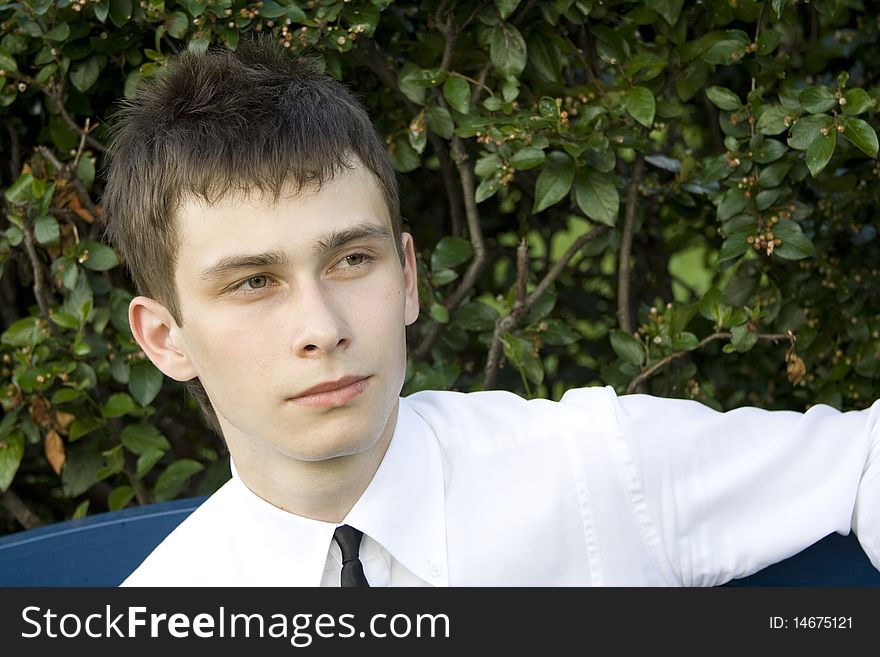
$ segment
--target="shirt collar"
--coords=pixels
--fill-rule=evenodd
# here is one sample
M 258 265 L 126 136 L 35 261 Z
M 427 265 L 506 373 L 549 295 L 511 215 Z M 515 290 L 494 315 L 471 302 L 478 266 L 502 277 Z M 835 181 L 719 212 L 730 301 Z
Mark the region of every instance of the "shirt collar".
M 369 485 L 342 523 L 354 526 L 376 541 L 416 576 L 435 586 L 448 586 L 448 574 L 446 544 L 443 465 L 439 445 L 429 425 L 401 398 L 394 433 L 383 460 Z M 336 525 L 292 514 L 274 506 L 250 491 L 238 477 L 232 464 L 233 486 L 241 503 L 240 526 L 237 536 L 242 552 L 237 558 L 276 575 L 277 586 L 319 586 Z M 272 528 L 267 541 L 266 527 Z
M 397 423 L 390 445 L 372 481 L 346 517 L 343 523 L 356 527 L 375 540 L 416 576 L 435 586 L 448 586 L 443 465 L 439 444 L 430 427 L 404 399 L 400 399 Z

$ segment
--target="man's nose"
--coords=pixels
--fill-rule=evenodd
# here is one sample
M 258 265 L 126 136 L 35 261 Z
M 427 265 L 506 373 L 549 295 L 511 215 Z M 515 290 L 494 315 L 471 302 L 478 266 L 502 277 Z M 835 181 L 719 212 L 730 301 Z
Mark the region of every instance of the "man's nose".
M 318 357 L 346 347 L 350 342 L 351 338 L 349 329 L 342 313 L 343 309 L 341 302 L 324 286 L 318 282 L 300 287 L 297 293 L 291 320 L 295 327 L 293 347 L 295 354 L 304 357 Z

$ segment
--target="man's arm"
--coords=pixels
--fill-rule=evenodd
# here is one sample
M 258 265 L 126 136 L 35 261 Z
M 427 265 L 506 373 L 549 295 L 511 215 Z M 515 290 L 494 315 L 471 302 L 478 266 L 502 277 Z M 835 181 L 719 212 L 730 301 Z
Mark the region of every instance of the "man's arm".
M 629 394 L 616 399 L 622 441 L 628 448 L 635 476 L 644 491 L 645 501 L 672 568 L 685 586 L 715 585 L 750 574 L 799 552 L 833 531 L 846 534 L 853 528 L 875 567 L 880 568 L 880 427 L 880 401 L 867 411 L 842 413 L 828 406 L 815 406 L 805 413 L 742 408 L 722 414 L 695 402 Z

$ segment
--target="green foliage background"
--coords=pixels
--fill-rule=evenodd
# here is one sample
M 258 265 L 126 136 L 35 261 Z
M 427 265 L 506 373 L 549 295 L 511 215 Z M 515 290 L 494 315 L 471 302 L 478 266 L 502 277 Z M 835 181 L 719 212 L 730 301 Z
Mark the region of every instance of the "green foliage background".
M 880 369 L 880 299 L 878 281 L 876 105 L 880 56 L 876 5 L 849 0 L 706 0 L 423 2 L 311 0 L 30 1 L 0 4 L 0 95 L 3 207 L 0 217 L 0 404 L 0 533 L 110 509 L 211 492 L 229 475 L 222 441 L 211 433 L 180 385 L 164 380 L 134 343 L 125 318 L 132 285 L 99 228 L 104 142 L 115 104 L 180 49 L 236 44 L 248 31 L 270 32 L 294 53 L 309 51 L 358 93 L 374 117 L 400 174 L 403 211 L 418 248 L 423 314 L 411 331 L 407 393 L 426 388 L 470 390 L 495 387 L 556 399 L 569 387 L 606 383 L 625 391 L 694 398 L 723 410 L 745 404 L 800 410 L 820 401 L 844 409 L 865 407 L 873 399 Z

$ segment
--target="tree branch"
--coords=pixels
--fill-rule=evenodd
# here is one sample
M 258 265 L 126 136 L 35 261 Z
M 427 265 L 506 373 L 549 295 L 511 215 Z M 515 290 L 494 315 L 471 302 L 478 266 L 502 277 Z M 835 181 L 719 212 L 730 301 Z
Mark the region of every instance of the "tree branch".
M 98 212 L 96 207 L 92 201 L 88 192 L 76 174 L 75 170 L 62 164 L 48 148 L 44 146 L 38 146 L 34 149 L 48 161 L 49 161 L 58 172 L 61 175 L 72 184 L 81 201 L 95 219 L 98 217 Z
M 644 169 L 644 154 L 639 151 L 633 166 L 629 183 L 627 187 L 627 196 L 625 218 L 618 257 L 617 315 L 618 323 L 621 329 L 631 334 L 634 329 L 630 307 L 630 260 L 635 223 L 636 219 L 638 194 Z
M 450 313 L 471 293 L 485 265 L 486 259 L 486 251 L 481 228 L 479 212 L 475 199 L 475 189 L 473 169 L 468 164 L 469 157 L 466 152 L 461 138 L 453 135 L 451 147 L 452 156 L 458 170 L 461 183 L 469 236 L 474 255 L 459 285 L 447 299 L 444 305 Z M 425 358 L 442 330 L 443 324 L 434 323 L 428 330 L 422 341 L 412 354 L 415 359 Z
M 0 503 L 24 529 L 31 529 L 43 525 L 42 521 L 18 496 L 11 488 L 4 492 L 0 491 Z
M 70 115 L 67 111 L 59 95 L 56 95 L 48 86 L 40 85 L 41 89 L 51 101 L 62 118 L 80 137 L 84 139 L 89 146 L 103 154 L 107 149 L 105 145 L 93 138 L 82 128 L 77 123 Z
M 645 369 L 630 382 L 627 387 L 627 393 L 632 393 L 643 383 L 653 376 L 660 370 L 679 358 L 702 348 L 711 342 L 731 338 L 730 332 L 717 332 L 702 339 L 694 350 L 684 350 L 672 353 Z M 788 334 L 759 334 L 756 338 L 764 340 L 775 342 L 782 340 L 792 341 L 792 335 Z
M 33 272 L 34 278 L 33 290 L 39 307 L 42 318 L 48 321 L 52 298 L 50 292 L 46 287 L 46 282 L 43 269 L 43 265 L 36 250 L 35 243 L 35 237 L 33 227 L 28 218 L 26 216 L 23 220 L 25 249 L 28 255 Z
M 545 275 L 532 292 L 520 303 L 520 296 L 519 291 L 523 275 L 527 276 L 527 269 L 524 265 L 528 260 L 521 254 L 522 242 L 518 249 L 517 268 L 517 301 L 509 314 L 499 319 L 496 323 L 491 342 L 484 372 L 483 389 L 490 389 L 494 387 L 501 364 L 502 345 L 502 335 L 518 328 L 522 320 L 535 304 L 555 281 L 577 252 L 588 242 L 598 238 L 607 233 L 609 227 L 602 225 L 594 228 L 576 239 L 563 255 Z

